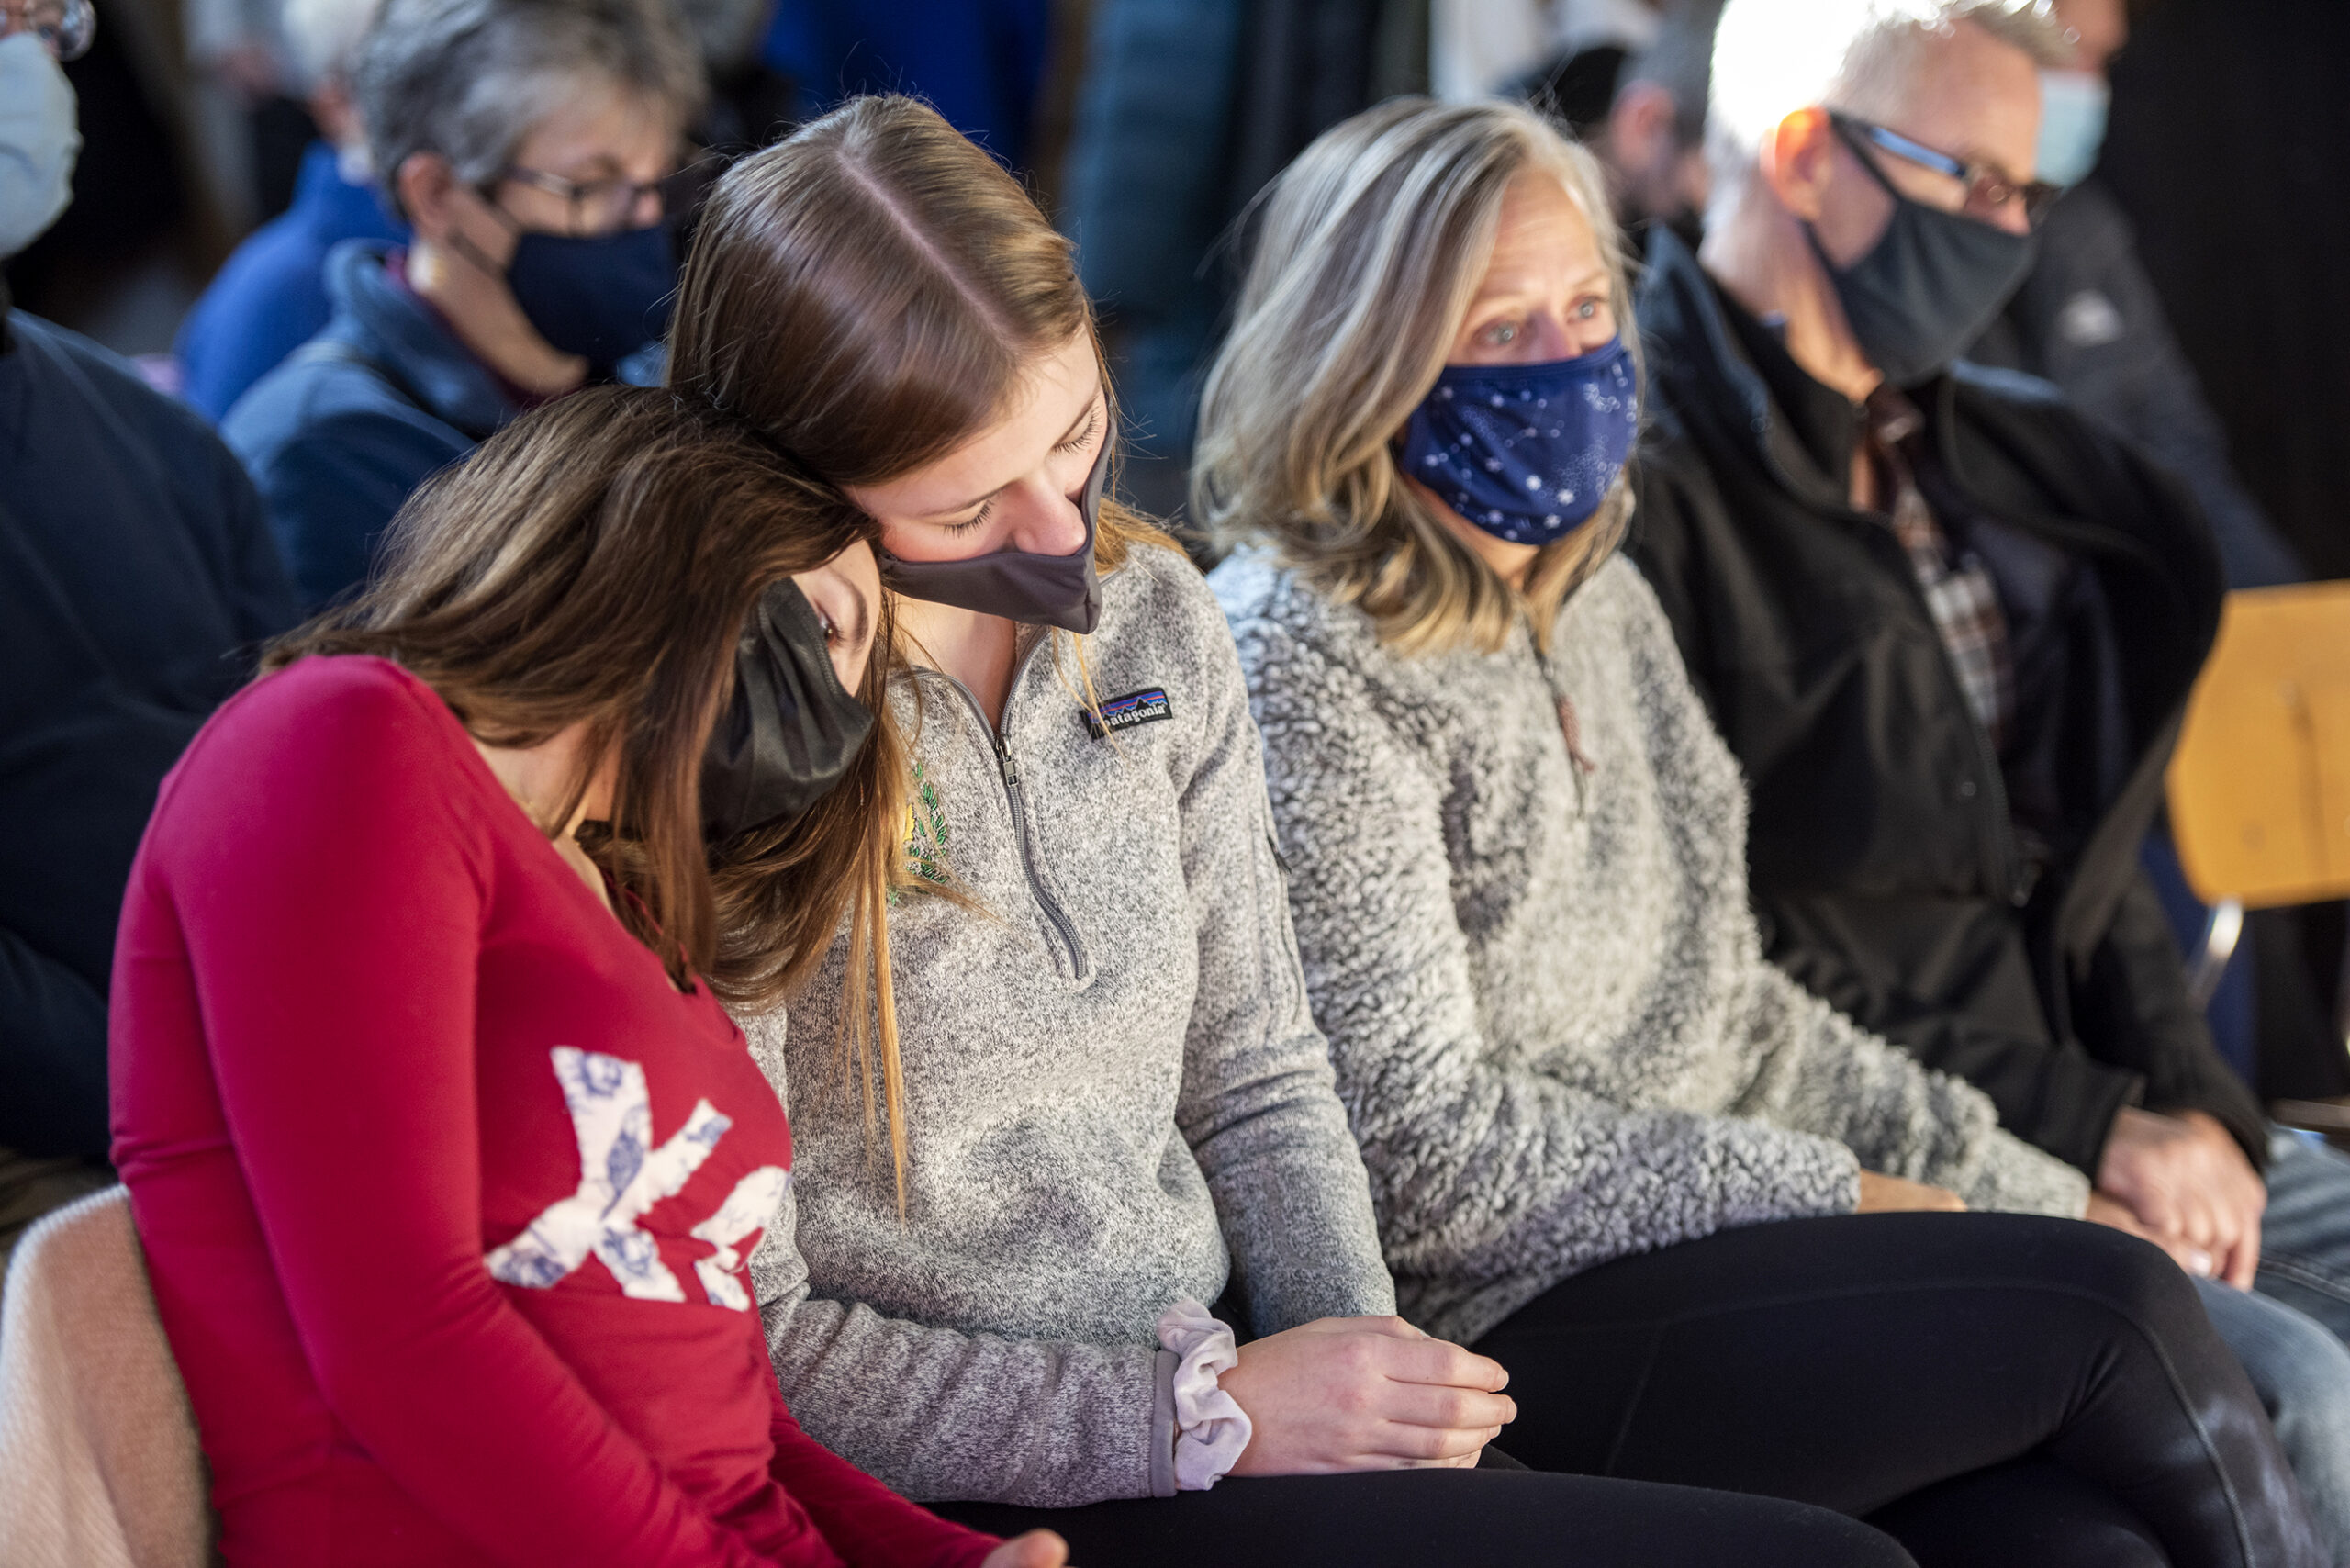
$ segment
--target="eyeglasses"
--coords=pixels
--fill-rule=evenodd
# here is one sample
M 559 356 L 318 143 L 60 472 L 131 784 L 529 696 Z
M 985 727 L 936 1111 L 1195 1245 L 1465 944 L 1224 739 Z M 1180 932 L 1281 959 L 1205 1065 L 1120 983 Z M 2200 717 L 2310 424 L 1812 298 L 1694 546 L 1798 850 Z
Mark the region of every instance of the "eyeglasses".
M 1961 182 L 1966 190 L 1962 211 L 1983 221 L 1995 221 L 2012 205 L 2020 203 L 2028 223 L 2036 228 L 2064 187 L 2042 181 L 2019 182 L 1990 165 L 1968 162 L 1927 147 L 1886 128 L 1835 111 L 1830 111 L 1830 120 L 1850 145 L 1863 140 L 1899 158 Z M 1868 162 L 1867 154 L 1855 144 L 1854 153 Z
M 0 37 L 31 31 L 60 62 L 75 60 L 87 52 L 95 38 L 96 17 L 92 0 L 0 0 Z
M 510 180 L 563 198 L 569 207 L 567 233 L 574 237 L 602 235 L 645 225 L 688 210 L 711 177 L 699 164 L 689 164 L 654 182 L 638 182 L 619 178 L 579 181 L 520 165 L 508 168 L 492 185 Z M 644 216 L 649 202 L 652 214 Z

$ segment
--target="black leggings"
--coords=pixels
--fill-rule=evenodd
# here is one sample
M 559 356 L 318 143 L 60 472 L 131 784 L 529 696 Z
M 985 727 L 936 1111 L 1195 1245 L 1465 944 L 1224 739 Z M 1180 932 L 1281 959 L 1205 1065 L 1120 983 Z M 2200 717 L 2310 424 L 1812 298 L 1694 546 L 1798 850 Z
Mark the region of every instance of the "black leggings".
M 1297 1568 L 1323 1563 L 1352 1568 L 1438 1568 L 1449 1563 L 1503 1568 L 1912 1568 L 1911 1560 L 1889 1537 L 1832 1512 L 1774 1499 L 1654 1484 L 1516 1470 L 1429 1470 L 1225 1480 L 1210 1491 L 1055 1509 L 968 1503 L 932 1505 L 941 1515 L 1003 1536 L 1046 1527 L 1069 1539 L 1074 1568 Z
M 2156 1249 L 2099 1226 L 2010 1215 L 1883 1215 L 1761 1225 L 1612 1262 L 1566 1281 L 1517 1312 L 1473 1347 L 1507 1366 L 1519 1416 L 1500 1444 L 1534 1469 L 1756 1493 L 1818 1505 L 1888 1529 L 1928 1568 L 2019 1563 L 2289 1568 L 2322 1562 L 2285 1462 L 2244 1373 L 2212 1330 L 2187 1277 Z

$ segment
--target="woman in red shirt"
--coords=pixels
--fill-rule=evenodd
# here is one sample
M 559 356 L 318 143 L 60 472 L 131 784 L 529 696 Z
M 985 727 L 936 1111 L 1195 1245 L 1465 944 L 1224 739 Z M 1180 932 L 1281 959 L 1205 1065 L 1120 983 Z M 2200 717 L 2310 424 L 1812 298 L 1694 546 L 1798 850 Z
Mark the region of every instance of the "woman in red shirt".
M 1061 1544 L 1041 1534 L 1008 1543 L 936 1519 L 806 1439 L 781 1404 L 744 1268 L 789 1179 L 791 1143 L 783 1113 L 713 992 L 720 913 L 703 857 L 704 831 L 760 834 L 784 864 L 808 804 L 890 820 L 870 712 L 880 595 L 866 523 L 751 436 L 664 393 L 615 387 L 579 395 L 522 420 L 409 502 L 378 586 L 277 646 L 266 675 L 218 711 L 164 784 L 127 893 L 112 997 L 113 1143 L 209 1462 L 229 1563 L 1057 1566 Z M 799 890 L 813 929 L 871 924 L 877 902 L 841 876 Z

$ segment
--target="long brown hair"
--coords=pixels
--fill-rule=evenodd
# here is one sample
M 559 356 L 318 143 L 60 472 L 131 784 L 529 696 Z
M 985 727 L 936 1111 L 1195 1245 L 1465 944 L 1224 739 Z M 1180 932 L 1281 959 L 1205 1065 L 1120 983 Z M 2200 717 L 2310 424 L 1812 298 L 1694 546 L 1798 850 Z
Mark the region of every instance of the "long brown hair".
M 831 484 L 845 487 L 881 485 L 946 455 L 1004 417 L 1039 361 L 1082 333 L 1094 340 L 1093 313 L 1078 278 L 1071 247 L 1005 171 L 926 106 L 904 96 L 860 96 L 729 170 L 703 209 L 672 319 L 669 383 L 748 420 Z M 887 945 L 851 946 L 852 975 L 875 963 L 873 991 L 882 1093 L 903 1204 L 906 1134 Z M 1164 534 L 1113 500 L 1102 505 L 1095 551 L 1102 570 L 1116 570 L 1136 544 L 1172 546 Z M 744 903 L 744 926 L 727 935 L 752 948 L 775 944 L 765 910 Z M 865 1009 L 847 1014 L 871 1123 L 871 1074 L 864 1069 Z M 1078 639 L 1069 639 L 1080 680 L 1090 688 Z M 893 857 L 892 874 L 901 889 L 916 888 Z M 1056 633 L 1056 667 L 1066 633 Z
M 370 655 L 394 660 L 432 688 L 476 738 L 491 746 L 531 746 L 585 722 L 579 771 L 544 830 L 561 831 L 601 767 L 616 764 L 611 822 L 582 842 L 625 892 L 615 912 L 682 987 L 701 975 L 727 1000 L 767 1002 L 819 963 L 845 911 L 863 942 L 874 941 L 895 832 L 888 778 L 897 744 L 881 711 L 890 660 L 880 637 L 858 696 L 882 717 L 852 777 L 801 819 L 746 836 L 742 858 L 767 868 L 755 892 L 709 869 L 699 786 L 703 750 L 722 705 L 732 698 L 735 646 L 757 597 L 777 579 L 817 567 L 875 531 L 873 523 L 739 422 L 666 390 L 612 386 L 583 391 L 524 416 L 417 490 L 393 521 L 383 572 L 361 597 L 276 641 L 263 661 L 273 670 L 308 655 Z M 744 900 L 793 904 L 769 922 L 786 944 L 751 958 L 728 950 L 721 934 Z
M 1096 328 L 1070 247 L 1012 176 L 927 106 L 906 96 L 860 96 L 729 170 L 704 207 L 682 277 L 670 338 L 669 381 L 754 422 L 829 483 L 845 487 L 882 485 L 949 454 L 1005 415 L 1042 357 Z M 1096 554 L 1102 570 L 1115 570 L 1132 543 L 1166 543 L 1163 533 L 1112 500 L 1103 505 Z

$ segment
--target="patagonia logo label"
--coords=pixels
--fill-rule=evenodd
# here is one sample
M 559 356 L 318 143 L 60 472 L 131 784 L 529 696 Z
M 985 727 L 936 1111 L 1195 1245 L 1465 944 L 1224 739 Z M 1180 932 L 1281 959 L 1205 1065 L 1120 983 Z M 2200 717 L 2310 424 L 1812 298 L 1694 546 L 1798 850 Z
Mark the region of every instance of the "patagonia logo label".
M 1106 700 L 1100 704 L 1098 719 L 1091 712 L 1080 715 L 1090 733 L 1098 740 L 1114 732 L 1172 718 L 1170 703 L 1165 689 L 1153 688 Z

